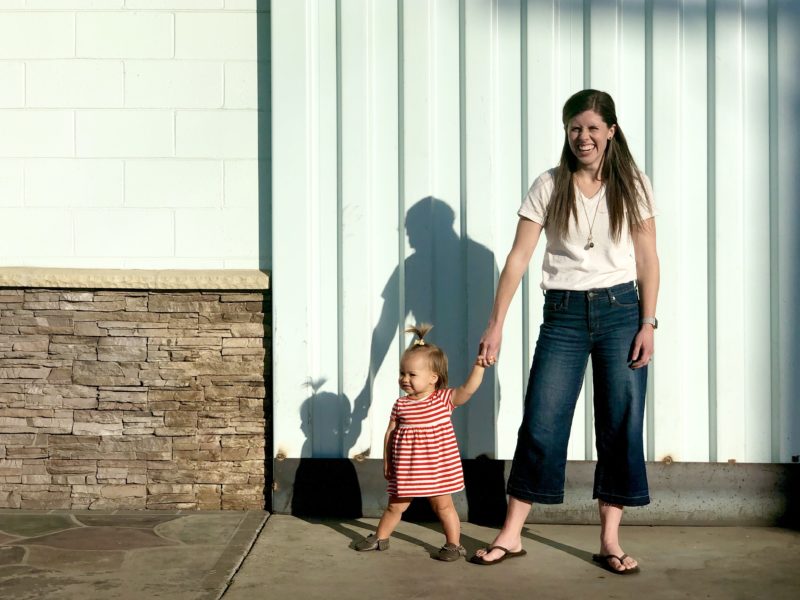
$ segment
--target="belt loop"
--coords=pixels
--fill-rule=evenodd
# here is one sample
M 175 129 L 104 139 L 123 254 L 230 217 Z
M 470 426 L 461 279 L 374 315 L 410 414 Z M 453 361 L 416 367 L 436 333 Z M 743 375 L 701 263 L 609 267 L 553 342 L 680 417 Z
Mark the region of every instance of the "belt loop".
M 565 310 L 569 308 L 569 303 L 570 291 L 566 290 L 564 294 L 564 297 L 563 306 Z

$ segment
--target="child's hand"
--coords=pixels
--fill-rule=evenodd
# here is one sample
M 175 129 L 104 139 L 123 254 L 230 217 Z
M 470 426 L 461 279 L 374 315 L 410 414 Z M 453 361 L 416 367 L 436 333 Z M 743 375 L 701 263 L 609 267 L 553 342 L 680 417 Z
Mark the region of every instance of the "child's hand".
M 497 362 L 495 357 L 482 358 L 481 356 L 477 356 L 474 366 L 482 367 L 485 368 L 493 366 Z
M 386 480 L 390 480 L 391 478 L 391 467 L 388 460 L 384 460 L 384 476 Z

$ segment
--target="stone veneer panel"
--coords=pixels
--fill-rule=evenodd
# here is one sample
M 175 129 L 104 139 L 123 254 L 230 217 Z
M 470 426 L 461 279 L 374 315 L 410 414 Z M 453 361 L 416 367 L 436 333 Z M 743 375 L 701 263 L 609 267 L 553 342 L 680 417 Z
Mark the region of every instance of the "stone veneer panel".
M 265 476 L 265 308 L 270 298 L 261 291 L 146 291 L 21 288 L 0 288 L 0 508 L 45 509 L 263 509 Z

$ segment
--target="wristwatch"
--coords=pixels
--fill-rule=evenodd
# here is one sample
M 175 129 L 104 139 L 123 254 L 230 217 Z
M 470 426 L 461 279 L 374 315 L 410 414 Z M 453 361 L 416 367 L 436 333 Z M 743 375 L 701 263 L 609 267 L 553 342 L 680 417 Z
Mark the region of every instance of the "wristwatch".
M 658 322 L 657 318 L 653 317 L 644 317 L 640 319 L 640 325 L 647 324 L 649 324 L 653 326 L 653 330 L 658 328 Z

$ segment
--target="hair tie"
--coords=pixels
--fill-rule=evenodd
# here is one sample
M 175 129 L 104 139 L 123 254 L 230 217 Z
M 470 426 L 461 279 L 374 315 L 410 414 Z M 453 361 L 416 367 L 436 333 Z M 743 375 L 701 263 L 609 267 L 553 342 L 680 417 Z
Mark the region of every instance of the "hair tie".
M 424 346 L 425 344 L 425 343 L 424 339 L 420 338 L 414 341 L 414 346 Z

